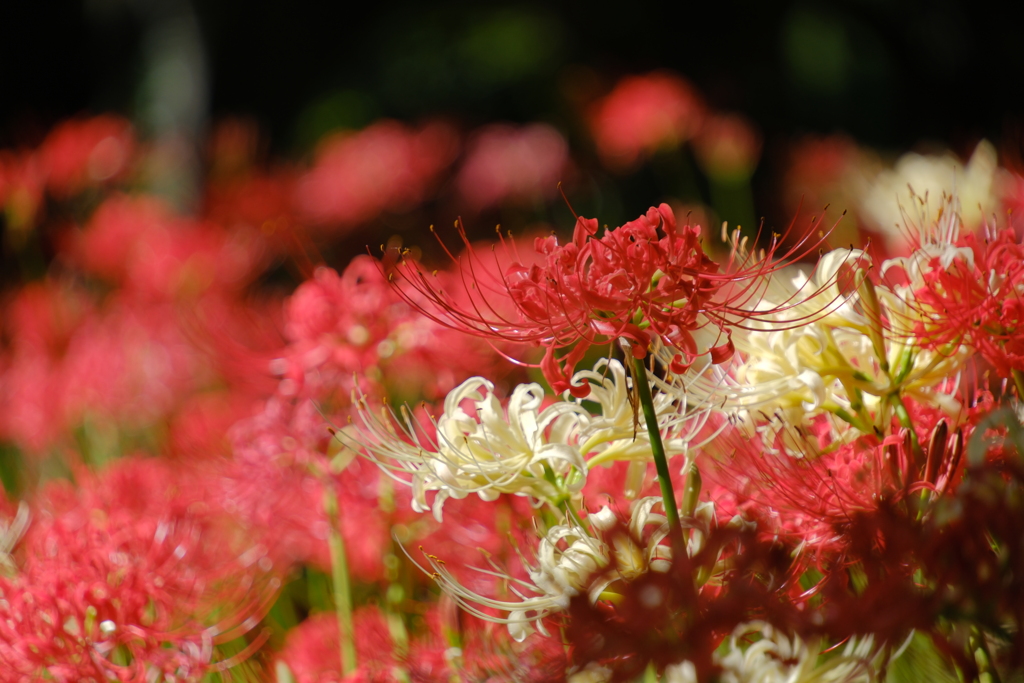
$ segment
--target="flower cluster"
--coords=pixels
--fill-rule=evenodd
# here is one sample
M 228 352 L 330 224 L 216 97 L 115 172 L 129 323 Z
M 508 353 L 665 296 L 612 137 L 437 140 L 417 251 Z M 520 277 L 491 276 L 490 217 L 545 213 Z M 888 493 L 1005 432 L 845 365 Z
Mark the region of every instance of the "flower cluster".
M 742 253 L 724 270 L 703 251 L 700 226 L 678 226 L 673 210 L 664 203 L 636 219 L 598 236 L 598 220 L 578 217 L 571 242 L 560 245 L 556 237 L 536 238 L 535 249 L 540 258 L 529 267 L 513 255 L 503 273 L 495 274 L 496 267 L 481 272 L 481 281 L 466 285 L 464 301 L 457 301 L 415 263 L 400 257 L 397 266 L 414 292 L 434 305 L 419 304 L 424 312 L 437 321 L 477 336 L 509 342 L 537 344 L 546 348 L 540 366 L 554 389 L 586 397 L 590 385 L 570 383 L 572 371 L 591 346 L 617 340 L 627 341 L 634 358 L 644 358 L 654 345 L 674 349 L 668 368 L 675 373 L 683 373 L 699 355 L 707 355 L 715 365 L 730 360 L 734 349 L 730 338 L 733 323 L 754 315 L 743 308 L 759 300 L 770 273 L 808 248 L 804 242 L 783 254 L 775 254 L 779 242 L 774 238 L 768 254 L 758 260 Z M 755 317 L 766 318 L 783 315 L 794 304 L 791 298 L 757 309 Z M 709 348 L 699 348 L 693 332 L 708 327 L 717 331 Z M 496 291 L 511 300 L 513 313 L 488 303 Z M 559 351 L 571 347 L 561 358 Z
M 258 548 L 233 548 L 229 538 L 217 529 L 216 519 L 179 489 L 191 482 L 177 480 L 165 465 L 137 459 L 107 471 L 102 479 L 90 481 L 78 492 L 52 486 L 32 512 L 33 519 L 16 553 L 11 574 L 0 579 L 0 659 L 8 676 L 62 680 L 131 680 L 166 677 L 192 681 L 219 667 L 217 645 L 245 635 L 258 622 L 277 584 Z
M 712 110 L 690 82 L 666 72 L 625 77 L 599 98 L 596 88 L 567 88 L 575 129 L 554 115 L 542 123 L 378 122 L 325 137 L 306 161 L 268 162 L 255 124 L 229 120 L 214 126 L 203 156 L 205 184 L 188 211 L 155 193 L 161 153 L 122 119 L 106 116 L 63 123 L 32 147 L 0 154 L 0 681 L 446 681 L 864 683 L 888 680 L 1014 681 L 1024 669 L 1024 550 L 1018 523 L 1024 513 L 1024 344 L 1021 339 L 1024 254 L 1017 224 L 998 215 L 1021 204 L 1023 182 L 982 142 L 966 165 L 948 155 L 906 156 L 889 170 L 881 157 L 843 137 L 792 145 L 779 190 L 793 221 L 784 231 L 752 230 L 761 138 L 748 119 Z M 402 248 L 421 227 L 459 214 L 457 250 L 444 241 Z M 601 216 L 560 223 L 560 198 Z M 486 244 L 476 228 L 496 217 L 512 228 Z M 852 209 L 837 227 L 823 203 Z M 630 221 L 625 207 L 661 202 Z

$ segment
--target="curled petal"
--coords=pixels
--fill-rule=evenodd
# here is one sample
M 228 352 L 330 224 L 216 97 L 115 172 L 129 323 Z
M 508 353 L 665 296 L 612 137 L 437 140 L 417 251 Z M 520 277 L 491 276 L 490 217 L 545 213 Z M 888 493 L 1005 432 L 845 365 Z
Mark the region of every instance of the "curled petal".
M 710 348 L 709 353 L 712 364 L 716 365 L 720 365 L 728 361 L 733 357 L 735 350 L 731 337 L 727 337 L 726 343 Z
M 802 405 L 805 410 L 810 411 L 819 409 L 824 403 L 826 398 L 824 381 L 820 375 L 812 370 L 804 370 L 798 374 L 797 380 L 807 387 L 811 391 L 812 399 L 810 402 L 804 401 Z

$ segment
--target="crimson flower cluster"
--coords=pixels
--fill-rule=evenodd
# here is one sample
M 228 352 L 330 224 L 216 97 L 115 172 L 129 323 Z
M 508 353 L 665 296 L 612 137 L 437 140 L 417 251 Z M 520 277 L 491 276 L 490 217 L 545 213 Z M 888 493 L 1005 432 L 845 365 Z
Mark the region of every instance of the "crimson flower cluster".
M 725 269 L 704 253 L 700 225 L 678 225 L 672 209 L 664 203 L 636 219 L 599 236 L 598 220 L 578 217 L 571 242 L 562 245 L 554 235 L 535 239 L 536 260 L 529 265 L 506 245 L 507 266 L 502 270 L 496 258 L 494 269 L 472 264 L 478 262 L 460 224 L 456 224 L 470 252 L 463 273 L 463 290 L 454 297 L 444 291 L 435 275 L 428 275 L 416 263 L 392 251 L 390 257 L 414 289 L 434 306 L 415 305 L 436 321 L 474 335 L 496 340 L 545 346 L 545 355 L 539 366 L 556 392 L 568 390 L 580 398 L 589 394 L 588 385 L 573 386 L 570 380 L 574 367 L 592 346 L 619 339 L 628 341 L 634 358 L 644 358 L 655 341 L 676 349 L 669 369 L 677 374 L 685 371 L 700 353 L 707 353 L 714 364 L 725 362 L 734 354 L 728 326 L 744 319 L 777 315 L 788 309 L 791 301 L 765 312 L 750 305 L 763 292 L 764 278 L 782 265 L 804 253 L 806 239 L 776 259 L 777 236 L 762 258 L 755 261 L 747 254 L 736 254 Z M 709 324 L 717 330 L 716 341 L 709 349 L 700 350 L 692 332 Z
M 920 304 L 938 316 L 938 322 L 920 322 L 916 331 L 932 348 L 963 344 L 972 347 L 1005 376 L 1012 370 L 1024 370 L 1024 339 L 1021 334 L 1024 317 L 1024 248 L 1011 228 L 1006 228 L 985 239 L 974 233 L 965 234 L 955 243 L 957 256 L 944 268 L 941 255 L 933 257 L 930 270 L 924 275 L 924 286 L 914 293 Z
M 149 680 L 158 675 L 179 680 L 196 680 L 217 667 L 215 646 L 245 635 L 261 617 L 278 583 L 261 568 L 260 552 L 232 551 L 228 536 L 219 533 L 217 518 L 203 505 L 189 500 L 180 487 L 189 483 L 158 460 L 129 459 L 105 471 L 101 478 L 81 471 L 82 490 L 59 484 L 49 485 L 17 557 L 20 571 L 11 577 L 0 577 L 0 680 Z M 263 644 L 258 637 L 252 647 Z

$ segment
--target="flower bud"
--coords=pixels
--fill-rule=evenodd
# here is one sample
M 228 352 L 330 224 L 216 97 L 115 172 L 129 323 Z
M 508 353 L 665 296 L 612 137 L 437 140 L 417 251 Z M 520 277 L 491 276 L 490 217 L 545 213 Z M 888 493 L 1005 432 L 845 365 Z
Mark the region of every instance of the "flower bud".
M 889 366 L 885 343 L 881 308 L 874 285 L 871 281 L 866 270 L 861 268 L 856 271 L 856 280 L 858 284 L 858 294 L 868 322 L 868 334 L 874 352 L 878 360 L 880 367 L 885 373 L 889 373 Z
M 947 448 L 948 427 L 945 420 L 940 420 L 933 430 L 930 438 L 924 474 L 924 481 L 931 484 L 935 484 L 937 479 L 940 466 L 946 454 Z

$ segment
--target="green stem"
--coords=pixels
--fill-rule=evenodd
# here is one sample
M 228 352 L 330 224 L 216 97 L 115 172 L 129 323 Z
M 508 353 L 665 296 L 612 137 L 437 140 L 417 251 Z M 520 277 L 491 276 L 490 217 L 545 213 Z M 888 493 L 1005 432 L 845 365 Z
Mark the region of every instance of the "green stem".
M 1012 375 L 1017 391 L 1019 401 L 1024 401 L 1024 373 L 1017 369 L 1012 369 Z
M 663 502 L 672 538 L 679 544 L 680 552 L 685 552 L 685 544 L 683 540 L 679 515 L 674 491 L 669 472 L 662 439 L 645 366 L 644 359 L 634 358 L 634 379 L 648 430 L 653 457 L 661 490 Z
M 894 391 L 890 396 L 890 401 L 900 425 L 908 430 L 914 455 L 916 461 L 920 460 L 922 454 L 921 447 L 908 412 L 899 393 Z
M 984 634 L 974 627 L 972 627 L 972 634 L 970 640 L 970 645 L 974 650 L 976 661 L 980 659 L 979 665 L 980 675 L 979 680 L 983 683 L 1001 683 L 1001 679 L 995 667 L 988 649 Z
M 324 495 L 324 509 L 328 518 L 329 534 L 329 547 L 331 558 L 334 599 L 339 630 L 340 650 L 340 658 L 343 676 L 348 676 L 356 670 L 357 666 L 354 635 L 352 600 L 345 544 L 340 528 L 337 496 L 332 486 L 327 485 Z
M 847 411 L 836 404 L 830 404 L 826 403 L 823 408 L 832 413 L 852 426 L 861 432 L 866 433 L 870 432 L 866 422 L 859 417 L 852 415 Z

